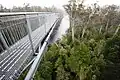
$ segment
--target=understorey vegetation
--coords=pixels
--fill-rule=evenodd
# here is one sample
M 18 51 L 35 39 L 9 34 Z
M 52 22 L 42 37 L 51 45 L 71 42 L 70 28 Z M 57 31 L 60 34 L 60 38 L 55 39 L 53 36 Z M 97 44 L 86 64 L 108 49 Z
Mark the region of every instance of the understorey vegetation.
M 70 22 L 70 27 L 67 34 L 60 40 L 53 44 L 49 46 L 48 51 L 46 52 L 34 77 L 35 80 L 120 80 L 120 7 L 115 5 L 110 5 L 102 7 L 101 7 L 96 3 L 91 6 L 86 6 L 84 5 L 84 1 L 71 0 L 68 4 L 64 6 L 65 9 L 69 16 Z

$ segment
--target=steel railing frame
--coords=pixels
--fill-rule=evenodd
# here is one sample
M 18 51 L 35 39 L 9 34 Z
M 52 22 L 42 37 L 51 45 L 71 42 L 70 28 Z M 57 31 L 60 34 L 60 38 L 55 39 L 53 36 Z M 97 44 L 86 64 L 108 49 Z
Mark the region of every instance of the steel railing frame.
M 43 54 L 44 51 L 47 45 L 48 45 L 49 39 L 56 25 L 56 24 L 59 20 L 59 18 L 58 18 L 53 25 L 53 26 L 49 33 L 42 46 L 40 49 L 38 54 L 31 67 L 26 77 L 25 76 L 25 80 L 29 80 L 33 79 L 34 76 L 36 71 L 37 71 L 37 69 L 42 58 Z
M 35 53 L 35 51 L 33 47 L 33 43 L 32 43 L 32 37 L 31 37 L 32 30 L 31 29 L 32 29 L 31 24 L 30 24 L 30 19 L 31 18 L 30 15 L 35 15 L 38 16 L 40 18 L 40 16 L 39 15 L 41 15 L 41 14 L 46 14 L 47 15 L 47 14 L 54 14 L 54 13 L 51 12 L 16 12 L 16 13 L 0 13 L 0 17 L 4 17 L 4 16 L 18 16 L 18 15 L 23 15 L 25 19 L 26 23 L 25 25 L 28 26 L 26 28 L 27 29 L 27 34 L 29 36 L 30 43 L 34 54 Z M 8 44 L 3 37 L 0 31 L 0 38 L 1 38 L 2 42 L 4 45 L 5 46 L 6 50 L 9 50 L 9 46 L 10 46 L 10 44 L 8 45 Z M 15 36 L 16 38 L 14 40 L 16 40 L 18 38 L 18 35 Z M 46 24 L 45 24 L 45 29 L 46 29 Z M 9 43 L 13 44 L 10 41 Z M 39 20 L 39 23 L 40 23 L 40 20 Z M 11 34 L 9 34 L 10 36 Z M 14 38 L 14 37 L 11 37 Z M 56 13 L 55 14 L 56 14 Z M 46 31 L 45 31 L 46 32 Z M 18 32 L 17 32 L 18 33 Z M 15 34 L 14 34 L 15 35 Z M 19 41 L 19 40 L 18 40 Z
M 25 20 L 23 24 L 22 23 L 23 26 L 26 25 L 25 28 L 26 26 L 26 33 L 27 31 L 26 35 L 28 35 L 28 39 L 30 43 L 31 49 L 33 56 L 35 54 L 35 50 L 33 44 L 32 37 L 31 33 L 32 34 L 31 26 L 30 19 L 31 18 L 32 18 L 35 14 L 37 18 L 38 16 L 39 24 L 40 24 L 40 15 L 43 14 L 44 14 L 51 17 L 46 17 L 49 18 L 55 17 L 53 18 L 54 20 L 52 21 L 53 23 L 55 19 L 56 20 L 55 23 L 54 24 L 52 23 L 53 24 L 52 27 L 49 28 L 51 28 L 49 33 L 48 36 L 45 41 L 42 47 L 41 48 L 41 44 L 39 47 L 40 51 L 39 50 L 39 55 L 41 53 L 41 55 L 43 54 L 42 53 L 44 50 L 44 49 L 48 43 L 48 40 L 57 22 L 59 17 L 57 17 L 59 16 L 55 14 L 57 13 L 47 12 L 19 12 L 17 13 L 0 13 L 0 17 L 3 17 L 3 23 L 4 21 L 4 17 L 10 16 L 10 18 L 14 18 L 15 15 L 15 19 L 13 20 L 16 20 L 15 22 L 11 22 L 10 25 L 10 28 L 12 28 L 14 27 L 11 27 L 11 24 L 16 24 L 12 26 L 16 26 L 19 27 L 19 26 L 16 25 L 18 25 L 17 22 L 17 18 L 18 20 L 22 20 L 24 17 L 24 21 Z M 8 46 L 7 41 L 5 41 L 5 37 L 4 39 L 3 34 L 1 34 L 1 29 L 0 32 L 0 36 L 1 40 L 5 47 L 6 48 L 5 51 L 9 51 L 12 46 L 13 45 Z M 19 32 L 18 31 L 16 35 L 18 36 L 16 37 L 20 39 L 13 39 L 18 41 L 22 38 L 19 37 L 24 34 L 22 34 Z M 45 26 L 45 33 L 47 33 L 48 33 L 48 31 L 46 32 L 46 25 L 47 27 L 46 22 L 44 28 Z M 36 71 L 37 70 L 34 71 L 30 74 L 32 74 L 33 77 L 34 75 Z M 37 59 L 38 60 L 37 67 L 38 67 L 39 60 L 36 58 L 35 61 Z M 15 41 L 13 41 L 13 44 L 18 43 Z M 22 14 L 22 18 L 20 17 L 19 19 L 19 14 L 21 16 Z M 16 38 L 15 35 L 12 35 L 13 37 L 14 38 Z M 31 61 L 29 65 L 31 64 L 34 60 Z M 4 25 L 7 26 L 8 29 L 9 25 L 8 25 Z M 12 34 L 11 33 L 9 34 L 10 33 L 6 33 L 10 35 Z M 51 20 L 50 18 L 50 24 L 51 22 Z M 20 28 L 17 30 L 21 29 L 21 26 Z M 20 35 L 18 35 L 17 35 L 18 33 Z M 36 66 L 35 69 L 37 69 Z M 48 20 L 49 20 L 49 19 L 45 19 Z M 24 70 L 26 67 L 23 69 Z M 40 25 L 38 26 L 40 27 Z M 7 21 L 6 22 L 7 24 Z M 11 42 L 11 39 L 10 40 Z M 40 56 L 41 57 L 43 56 Z

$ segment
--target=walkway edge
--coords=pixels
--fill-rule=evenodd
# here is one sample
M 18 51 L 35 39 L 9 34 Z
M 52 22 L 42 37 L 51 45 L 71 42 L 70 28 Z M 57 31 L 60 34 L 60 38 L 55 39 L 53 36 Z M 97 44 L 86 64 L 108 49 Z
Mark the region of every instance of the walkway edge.
M 45 49 L 47 44 L 48 44 L 48 41 L 57 23 L 60 19 L 58 18 L 53 25 L 52 28 L 44 42 L 42 47 L 41 48 L 37 56 L 30 69 L 27 75 L 24 80 L 29 80 L 33 79 L 34 76 L 36 71 L 37 71 L 37 69 L 42 58 L 42 53 L 43 55 L 44 49 Z

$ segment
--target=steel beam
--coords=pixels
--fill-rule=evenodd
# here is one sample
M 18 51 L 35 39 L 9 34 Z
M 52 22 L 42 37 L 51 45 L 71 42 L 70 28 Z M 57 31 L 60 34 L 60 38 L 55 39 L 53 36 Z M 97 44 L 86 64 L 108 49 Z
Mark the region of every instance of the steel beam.
M 9 48 L 1 32 L 0 31 L 0 36 L 1 40 L 3 43 L 6 49 L 8 50 Z
M 32 34 L 31 26 L 29 18 L 29 16 L 25 15 L 26 16 L 27 28 L 29 38 L 31 46 L 33 53 L 34 55 L 35 53 L 35 51 L 33 45 L 32 38 L 31 34 Z

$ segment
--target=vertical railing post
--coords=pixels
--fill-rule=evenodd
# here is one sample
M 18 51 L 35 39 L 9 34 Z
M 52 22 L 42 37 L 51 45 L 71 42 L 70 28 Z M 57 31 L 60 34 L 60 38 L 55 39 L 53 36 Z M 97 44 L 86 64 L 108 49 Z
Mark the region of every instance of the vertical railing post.
M 37 14 L 39 22 L 39 28 L 41 26 L 40 21 L 41 23 L 40 17 L 40 16 L 41 15 Z M 41 47 L 41 42 L 39 45 L 39 51 Z
M 39 13 L 38 15 L 37 13 L 39 24 L 39 28 L 41 26 L 40 21 L 41 23 L 40 17 Z
M 46 14 L 43 18 L 44 20 L 44 24 L 45 30 L 45 34 L 47 34 L 46 28 L 47 30 L 46 26 L 47 22 L 46 18 Z
M 29 16 L 25 15 L 26 20 L 27 24 L 27 29 L 30 42 L 31 47 L 34 55 L 35 53 L 35 51 L 33 46 L 32 37 L 31 33 L 32 34 L 31 26 L 29 18 L 31 18 Z
M 9 48 L 1 32 L 0 31 L 0 36 L 1 40 L 3 43 L 6 49 L 8 50 Z

